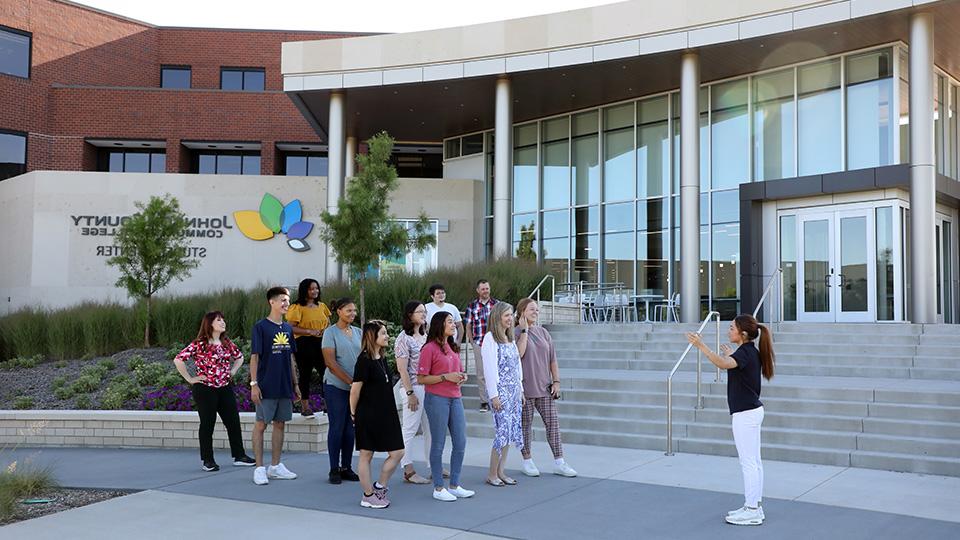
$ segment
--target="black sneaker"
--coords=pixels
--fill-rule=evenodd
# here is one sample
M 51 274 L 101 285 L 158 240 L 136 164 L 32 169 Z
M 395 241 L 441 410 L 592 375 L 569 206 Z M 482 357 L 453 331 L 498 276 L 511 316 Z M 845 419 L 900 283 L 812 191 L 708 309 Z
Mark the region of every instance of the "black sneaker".
M 213 472 L 221 470 L 219 466 L 215 461 L 209 460 L 211 461 L 204 461 L 202 465 L 202 470 L 206 472 Z
M 243 466 L 247 467 L 254 466 L 256 462 L 254 458 L 244 455 L 240 457 L 234 458 L 233 465 L 236 466 Z
M 488 412 L 489 412 L 489 404 L 487 403 L 481 403 L 479 409 L 479 411 L 483 413 Z
M 331 470 L 328 477 L 329 483 L 337 485 L 341 484 L 342 482 L 341 474 L 339 470 Z
M 360 481 L 359 476 L 350 468 L 344 468 L 340 470 L 340 476 L 343 480 L 350 481 Z

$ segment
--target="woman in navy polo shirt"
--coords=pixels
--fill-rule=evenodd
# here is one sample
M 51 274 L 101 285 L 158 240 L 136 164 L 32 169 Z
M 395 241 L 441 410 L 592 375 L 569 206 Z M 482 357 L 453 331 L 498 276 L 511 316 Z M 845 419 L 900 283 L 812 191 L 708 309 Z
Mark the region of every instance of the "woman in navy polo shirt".
M 743 475 L 745 500 L 744 506 L 728 513 L 725 519 L 728 523 L 739 525 L 761 525 L 765 518 L 761 505 L 763 485 L 763 469 L 760 454 L 760 433 L 765 411 L 761 399 L 761 375 L 769 381 L 773 376 L 775 361 L 770 330 L 750 315 L 740 315 L 730 324 L 728 336 L 731 343 L 739 345 L 735 352 L 727 345 L 721 345 L 721 355 L 711 351 L 704 343 L 700 335 L 695 333 L 687 333 L 687 340 L 702 352 L 716 367 L 727 370 L 728 376 L 727 394 L 734 438 Z M 759 347 L 755 344 L 759 338 Z

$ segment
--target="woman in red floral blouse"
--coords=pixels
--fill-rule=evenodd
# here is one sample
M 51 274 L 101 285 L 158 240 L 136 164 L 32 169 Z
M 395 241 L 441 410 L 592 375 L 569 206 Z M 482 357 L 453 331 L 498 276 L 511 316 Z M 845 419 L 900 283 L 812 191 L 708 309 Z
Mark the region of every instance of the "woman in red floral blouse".
M 222 312 L 212 311 L 204 316 L 196 339 L 180 352 L 173 360 L 178 371 L 191 387 L 200 422 L 198 437 L 203 470 L 209 472 L 220 470 L 213 455 L 212 436 L 217 415 L 219 415 L 227 431 L 235 466 L 252 466 L 256 461 L 245 454 L 237 406 L 231 382 L 231 378 L 243 364 L 243 356 L 239 348 L 226 337 L 226 324 Z M 184 363 L 190 359 L 194 363 L 196 376 L 191 376 Z

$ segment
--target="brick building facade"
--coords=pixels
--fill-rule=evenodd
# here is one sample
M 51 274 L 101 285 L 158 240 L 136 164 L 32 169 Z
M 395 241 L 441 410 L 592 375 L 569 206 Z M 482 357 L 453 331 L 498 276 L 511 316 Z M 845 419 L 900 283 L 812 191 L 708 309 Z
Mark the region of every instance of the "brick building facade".
M 248 30 L 199 29 L 158 27 L 62 0 L 0 0 L 0 29 L 29 34 L 31 41 L 29 79 L 0 73 L 0 131 L 27 134 L 26 170 L 97 170 L 100 150 L 91 140 L 146 140 L 165 143 L 165 172 L 193 172 L 189 151 L 181 141 L 260 143 L 260 174 L 282 173 L 276 143 L 320 143 L 317 134 L 282 90 L 279 49 L 284 41 L 346 37 L 358 34 Z M 221 68 L 238 67 L 263 69 L 265 86 L 262 91 L 221 90 Z M 189 89 L 161 88 L 162 66 L 190 66 L 191 82 Z

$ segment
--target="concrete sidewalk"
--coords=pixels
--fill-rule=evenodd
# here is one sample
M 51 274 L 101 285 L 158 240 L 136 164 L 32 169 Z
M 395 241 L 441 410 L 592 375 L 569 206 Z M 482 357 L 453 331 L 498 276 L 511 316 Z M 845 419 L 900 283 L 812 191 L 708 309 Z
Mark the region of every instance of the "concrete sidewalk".
M 195 450 L 23 449 L 2 456 L 3 460 L 27 458 L 40 465 L 51 465 L 62 485 L 77 487 L 106 487 L 145 490 L 141 493 L 1 528 L 0 538 L 165 538 L 177 533 L 214 538 L 234 537 L 238 532 L 319 532 L 366 537 L 389 535 L 400 538 L 471 538 L 467 533 L 518 538 L 685 538 L 712 537 L 841 538 L 960 537 L 960 479 L 780 462 L 765 462 L 765 509 L 768 519 L 762 527 L 744 528 L 724 524 L 722 514 L 742 504 L 740 472 L 735 458 L 680 454 L 668 457 L 658 452 L 565 444 L 566 460 L 581 473 L 574 480 L 549 474 L 553 462 L 545 443 L 534 446 L 535 457 L 544 475 L 530 479 L 514 470 L 519 486 L 496 488 L 482 484 L 491 442 L 470 438 L 462 483 L 478 493 L 473 499 L 444 504 L 431 500 L 430 487 L 401 484 L 399 473 L 392 483 L 390 509 L 374 511 L 359 507 L 359 485 L 348 483 L 336 487 L 326 483 L 327 455 L 289 453 L 283 461 L 301 477 L 294 481 L 273 481 L 269 486 L 254 486 L 251 469 L 230 467 L 226 455 L 221 455 L 222 472 L 202 473 Z M 410 450 L 415 460 L 423 455 L 418 438 Z M 512 449 L 510 463 L 519 469 L 519 452 Z

